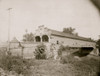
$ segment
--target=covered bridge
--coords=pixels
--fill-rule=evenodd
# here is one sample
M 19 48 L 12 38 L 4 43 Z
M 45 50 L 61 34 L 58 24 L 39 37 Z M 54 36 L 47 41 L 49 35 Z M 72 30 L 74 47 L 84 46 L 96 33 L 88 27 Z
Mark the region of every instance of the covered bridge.
M 73 35 L 66 33 L 54 30 L 50 29 L 47 28 L 43 26 L 39 26 L 34 35 L 35 35 L 35 42 L 42 42 L 51 43 L 58 44 L 62 44 L 66 46 L 73 47 L 91 47 L 95 48 L 96 42 L 92 40 L 89 38 L 82 37 Z

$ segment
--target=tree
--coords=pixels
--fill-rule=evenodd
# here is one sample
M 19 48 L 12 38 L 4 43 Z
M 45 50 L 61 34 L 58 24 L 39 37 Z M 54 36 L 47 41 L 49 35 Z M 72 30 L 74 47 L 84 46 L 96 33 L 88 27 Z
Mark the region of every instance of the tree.
M 99 50 L 99 57 L 100 55 L 100 39 L 98 39 L 97 43 L 96 41 L 97 47 Z
M 78 33 L 75 33 L 75 28 L 69 27 L 67 28 L 63 28 L 63 32 L 66 33 L 78 36 Z
M 100 38 L 96 43 L 99 49 L 100 49 Z
M 23 35 L 23 39 L 24 43 L 26 41 L 34 41 L 34 37 L 33 33 L 27 33 L 27 30 L 25 35 Z

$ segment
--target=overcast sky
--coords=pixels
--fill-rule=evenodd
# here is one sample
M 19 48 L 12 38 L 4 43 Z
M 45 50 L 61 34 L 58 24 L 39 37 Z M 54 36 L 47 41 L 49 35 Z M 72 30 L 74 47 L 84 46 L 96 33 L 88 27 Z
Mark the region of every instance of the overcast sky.
M 14 36 L 15 37 L 19 40 L 23 40 L 22 39 L 23 34 L 25 34 L 25 29 L 28 29 L 28 32 L 34 32 L 37 28 L 38 26 L 43 25 L 44 25 L 49 28 L 52 29 L 60 31 L 65 27 L 71 27 L 76 28 L 76 32 L 78 32 L 80 36 L 86 37 L 90 37 L 94 39 L 98 39 L 98 35 L 100 35 L 100 14 L 97 9 L 90 1 L 91 0 L 0 0 L 0 41 L 7 41 L 8 33 L 8 23 L 9 19 L 8 10 L 6 9 L 11 8 L 12 8 L 11 13 L 11 19 L 10 34 L 10 38 L 11 40 Z

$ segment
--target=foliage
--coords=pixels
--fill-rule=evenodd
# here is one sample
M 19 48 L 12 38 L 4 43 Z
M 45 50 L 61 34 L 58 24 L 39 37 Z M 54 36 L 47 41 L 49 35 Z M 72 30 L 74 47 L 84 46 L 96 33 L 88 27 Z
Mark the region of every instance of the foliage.
M 100 49 L 100 38 L 96 43 Z
M 6 47 L 2 47 L 1 49 L 0 47 L 0 59 L 4 56 L 6 55 L 7 48 Z
M 68 46 L 61 45 L 59 48 L 59 50 L 63 51 L 70 50 L 70 47 Z
M 71 51 L 69 46 L 60 45 L 58 51 L 58 56 L 61 57 L 63 56 L 63 53 L 67 52 L 67 53 Z
M 71 63 L 75 62 L 75 60 L 73 56 L 74 55 L 70 55 L 63 57 L 62 55 L 62 57 L 60 61 L 60 62 L 64 64 L 67 63 Z
M 6 55 L 4 56 L 0 59 L 0 67 L 4 69 L 5 70 L 11 71 L 15 71 L 16 73 L 25 75 L 28 76 L 26 75 L 30 73 L 29 69 L 31 65 L 27 60 L 23 59 L 22 58 L 18 56 Z
M 69 27 L 67 28 L 63 28 L 63 32 L 66 33 L 78 36 L 78 33 L 73 33 L 75 32 L 75 28 Z
M 81 60 L 78 60 L 74 58 L 74 55 L 69 55 L 65 57 L 62 57 L 60 62 L 64 64 L 69 64 L 73 67 L 75 68 L 74 73 L 75 76 L 97 76 L 97 73 L 100 72 L 99 69 L 100 71 L 100 64 L 99 66 L 100 61 L 100 60 L 99 60 L 92 58 L 86 58 L 86 57 Z
M 27 34 L 23 35 L 23 41 L 34 41 L 34 37 L 33 33 L 25 33 Z
M 59 50 L 64 51 L 66 50 L 66 47 L 62 45 L 59 47 Z
M 63 32 L 71 34 L 73 34 L 73 33 L 75 30 L 75 28 L 70 27 L 68 28 L 63 28 Z
M 35 54 L 35 58 L 38 59 L 46 59 L 46 52 L 45 52 L 46 50 L 46 46 L 43 44 L 39 44 L 41 45 L 37 45 L 34 53 Z

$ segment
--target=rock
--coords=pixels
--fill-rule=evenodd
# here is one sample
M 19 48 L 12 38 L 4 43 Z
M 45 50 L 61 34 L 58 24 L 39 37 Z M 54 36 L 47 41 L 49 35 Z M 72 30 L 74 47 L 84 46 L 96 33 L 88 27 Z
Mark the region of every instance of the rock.
M 30 66 L 30 69 L 34 69 L 35 67 L 34 66 Z
M 25 76 L 21 74 L 19 75 L 14 71 L 9 71 L 11 72 L 7 71 L 6 71 L 1 68 L 0 69 L 0 76 Z
M 81 61 L 81 58 L 77 56 L 74 56 L 74 58 L 80 61 Z
M 9 76 L 18 76 L 18 74 L 14 71 L 10 71 L 9 74 Z
M 5 72 L 1 67 L 0 70 L 0 76 L 7 76 Z
M 0 69 L 0 73 L 4 72 L 4 71 L 1 67 Z
M 100 49 L 96 48 L 91 52 L 89 53 L 92 55 L 99 56 L 99 50 Z
M 19 74 L 19 76 L 23 76 L 25 75 Z

